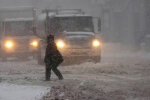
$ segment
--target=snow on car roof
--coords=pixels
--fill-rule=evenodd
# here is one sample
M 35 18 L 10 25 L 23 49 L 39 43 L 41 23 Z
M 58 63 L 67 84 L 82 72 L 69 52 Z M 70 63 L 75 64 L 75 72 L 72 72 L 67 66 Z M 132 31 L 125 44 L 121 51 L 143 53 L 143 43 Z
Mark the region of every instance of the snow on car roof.
M 77 14 L 66 14 L 62 15 L 56 15 L 56 17 L 70 17 L 74 16 L 75 17 L 82 17 L 82 16 L 86 17 L 90 17 L 90 15 Z
M 6 7 L 0 8 L 0 11 L 17 11 L 20 10 L 18 11 L 22 10 L 20 11 L 25 10 L 30 10 L 35 8 L 31 6 L 17 6 L 15 7 Z
M 32 18 L 6 18 L 5 21 L 32 21 L 34 19 Z
M 92 16 L 84 14 L 61 14 L 49 13 L 49 17 L 92 17 Z M 40 20 L 44 20 L 46 18 L 46 14 L 40 14 L 42 15 L 38 16 L 39 21 Z

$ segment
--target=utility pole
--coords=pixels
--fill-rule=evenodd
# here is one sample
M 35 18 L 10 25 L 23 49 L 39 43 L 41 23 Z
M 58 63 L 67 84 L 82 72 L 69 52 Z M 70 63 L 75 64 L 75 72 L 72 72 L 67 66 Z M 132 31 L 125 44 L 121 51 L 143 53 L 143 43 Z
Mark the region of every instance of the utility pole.
M 49 10 L 47 9 L 46 9 L 41 12 L 46 14 L 45 29 L 45 33 L 48 34 L 49 34 L 49 19 L 50 21 L 49 14 Z

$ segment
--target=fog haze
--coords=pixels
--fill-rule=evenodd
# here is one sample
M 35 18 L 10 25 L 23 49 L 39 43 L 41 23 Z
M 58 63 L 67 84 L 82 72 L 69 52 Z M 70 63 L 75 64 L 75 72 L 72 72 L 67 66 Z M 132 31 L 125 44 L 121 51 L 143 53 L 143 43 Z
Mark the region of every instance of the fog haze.
M 0 0 L 0 100 L 150 100 L 150 25 L 150 0 Z M 65 14 L 59 13 L 60 9 L 82 9 L 80 10 L 75 10 L 78 11 Z M 50 13 L 46 9 L 56 9 L 54 14 Z M 102 30 L 94 30 L 98 28 Z M 40 11 L 45 10 L 45 13 Z M 54 35 L 55 37 L 48 34 Z
M 95 17 L 100 17 L 102 22 L 101 28 L 102 26 L 101 35 L 103 40 L 107 42 L 114 42 L 126 44 L 134 46 L 140 46 L 143 42 L 145 38 L 149 33 L 149 31 L 148 27 L 149 23 L 146 19 L 150 18 L 147 15 L 149 7 L 149 2 L 146 0 L 0 0 L 0 8 L 15 7 L 19 6 L 19 7 L 23 6 L 27 6 L 36 7 L 36 8 L 41 10 L 42 9 L 48 8 L 53 9 L 81 9 L 87 13 L 92 15 Z

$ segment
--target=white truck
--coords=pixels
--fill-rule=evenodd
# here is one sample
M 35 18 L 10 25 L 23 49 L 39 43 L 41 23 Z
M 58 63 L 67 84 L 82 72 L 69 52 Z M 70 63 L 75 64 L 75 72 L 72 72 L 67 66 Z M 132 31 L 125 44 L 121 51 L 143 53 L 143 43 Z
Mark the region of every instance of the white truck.
M 35 8 L 27 7 L 22 7 L 20 8 L 10 8 L 0 9 L 0 13 L 1 29 L 0 46 L 2 60 L 5 61 L 7 60 L 7 58 L 12 56 L 22 58 L 26 58 L 29 56 L 33 56 L 38 58 L 39 44 L 40 39 L 37 37 L 36 33 L 35 22 L 35 18 L 36 10 Z M 37 59 L 39 64 L 39 62 L 41 60 Z
M 92 16 L 88 15 L 87 15 L 79 9 L 65 9 L 61 10 L 44 10 L 38 17 L 37 28 L 37 32 L 44 40 L 48 34 L 52 34 L 55 35 L 55 41 L 57 45 L 58 48 L 62 54 L 65 60 L 65 61 L 70 62 L 78 60 L 86 60 L 88 59 L 93 61 L 96 62 L 96 63 L 101 61 L 101 44 L 99 38 L 96 37 L 95 28 L 94 19 Z

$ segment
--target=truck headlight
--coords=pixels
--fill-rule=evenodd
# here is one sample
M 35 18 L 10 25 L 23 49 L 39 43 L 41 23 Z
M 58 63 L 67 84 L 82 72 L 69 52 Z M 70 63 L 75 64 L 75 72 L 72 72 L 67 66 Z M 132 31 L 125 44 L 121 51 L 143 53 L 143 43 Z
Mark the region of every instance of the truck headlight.
M 5 47 L 9 49 L 11 49 L 14 45 L 15 44 L 11 41 L 6 41 L 5 43 Z
M 93 47 L 99 47 L 100 45 L 100 41 L 96 39 L 92 41 L 94 42 L 92 43 Z
M 34 47 L 38 47 L 39 44 L 38 41 L 33 41 L 29 44 Z
M 60 40 L 59 39 L 56 43 L 57 47 L 60 48 L 64 48 L 65 44 L 64 41 Z

